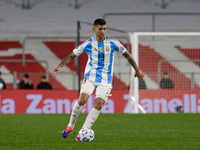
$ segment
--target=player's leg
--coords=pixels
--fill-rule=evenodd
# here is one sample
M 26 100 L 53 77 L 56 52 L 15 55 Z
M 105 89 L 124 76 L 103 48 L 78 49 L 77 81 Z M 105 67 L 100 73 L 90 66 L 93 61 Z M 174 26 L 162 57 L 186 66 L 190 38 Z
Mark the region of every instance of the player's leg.
M 90 95 L 89 95 L 85 93 L 80 93 L 80 96 L 78 101 L 74 104 L 71 115 L 70 120 L 68 126 L 72 128 L 74 128 L 75 123 L 78 117 L 81 112 L 83 106 L 87 101 Z
M 100 85 L 100 87 L 99 85 L 96 89 L 96 94 L 95 103 L 92 109 L 89 113 L 87 117 L 83 126 L 84 127 L 91 128 L 94 123 L 98 117 L 101 109 L 102 108 L 104 104 L 107 100 L 110 95 L 111 89 L 110 87 Z M 78 134 L 77 137 L 75 139 L 76 141 L 80 141 L 79 138 Z
M 103 106 L 105 102 L 105 100 L 99 97 L 95 99 L 95 103 L 94 106 L 88 115 L 84 124 L 82 128 L 87 127 L 87 128 L 91 128 L 91 127 L 94 123 L 98 117 L 101 109 Z M 79 134 L 78 134 L 75 139 L 78 143 L 80 140 Z
M 111 89 L 110 87 L 100 85 L 100 87 L 99 85 L 96 89 L 96 94 L 95 103 L 92 109 L 88 115 L 84 124 L 83 127 L 86 127 L 91 128 L 94 123 L 98 117 L 101 109 L 102 108 L 104 104 L 107 100 L 110 95 Z
M 64 130 L 61 135 L 63 138 L 67 138 L 70 133 L 72 132 L 77 119 L 81 111 L 83 106 L 86 102 L 89 97 L 89 95 L 85 93 L 81 93 L 78 101 L 74 104 L 70 118 L 69 124 L 68 125 Z
M 95 103 L 94 106 L 88 115 L 84 124 L 83 127 L 91 128 L 94 123 L 98 117 L 101 109 L 103 106 L 105 102 L 105 100 L 101 98 L 100 99 L 99 97 L 95 99 Z
M 68 137 L 68 136 L 71 132 L 73 129 L 75 124 L 78 117 L 81 112 L 83 106 L 87 101 L 89 97 L 92 93 L 94 91 L 95 87 L 91 82 L 87 81 L 85 82 L 83 82 L 82 87 L 80 94 L 80 96 L 78 100 L 74 105 L 72 111 L 69 123 L 68 125 L 62 133 L 61 136 L 64 138 Z

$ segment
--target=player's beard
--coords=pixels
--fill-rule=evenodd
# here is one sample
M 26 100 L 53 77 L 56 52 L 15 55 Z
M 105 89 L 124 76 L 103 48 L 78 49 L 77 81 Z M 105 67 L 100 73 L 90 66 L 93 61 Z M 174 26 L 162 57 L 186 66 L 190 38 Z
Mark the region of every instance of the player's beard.
M 104 34 L 100 34 L 99 36 L 99 40 L 100 38 L 101 40 L 105 38 L 105 35 Z

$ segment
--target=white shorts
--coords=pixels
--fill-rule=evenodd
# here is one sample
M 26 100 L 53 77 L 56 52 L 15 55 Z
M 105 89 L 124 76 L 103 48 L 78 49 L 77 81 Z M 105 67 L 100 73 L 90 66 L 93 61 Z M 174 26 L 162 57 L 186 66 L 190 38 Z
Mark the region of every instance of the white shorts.
M 95 89 L 96 88 L 95 98 L 98 98 L 99 97 L 105 100 L 106 102 L 108 98 L 108 97 L 112 95 L 110 93 L 112 89 L 113 88 L 110 88 L 109 84 L 108 86 L 97 83 L 94 83 L 88 80 L 89 79 L 84 79 L 82 85 L 81 84 L 81 89 L 80 93 L 86 93 L 90 96 L 93 92 Z

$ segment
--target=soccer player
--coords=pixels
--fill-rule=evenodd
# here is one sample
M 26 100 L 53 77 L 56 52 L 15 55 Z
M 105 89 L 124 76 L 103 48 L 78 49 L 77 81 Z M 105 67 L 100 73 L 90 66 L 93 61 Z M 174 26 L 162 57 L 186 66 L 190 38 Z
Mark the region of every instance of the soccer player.
M 58 73 L 62 67 L 68 63 L 74 58 L 85 52 L 88 54 L 88 59 L 85 70 L 84 78 L 80 92 L 80 96 L 78 100 L 73 107 L 69 123 L 67 127 L 64 130 L 61 135 L 63 138 L 67 138 L 71 131 L 73 130 L 74 126 L 83 106 L 87 101 L 91 94 L 93 93 L 94 89 L 96 89 L 95 98 L 95 103 L 92 109 L 89 113 L 83 125 L 85 127 L 91 128 L 95 121 L 98 117 L 101 109 L 107 100 L 110 95 L 111 89 L 112 89 L 113 71 L 114 55 L 114 51 L 116 51 L 120 54 L 124 55 L 128 61 L 135 70 L 135 77 L 138 77 L 139 80 L 143 79 L 144 76 L 135 62 L 132 56 L 121 43 L 117 40 L 113 38 L 106 35 L 106 21 L 102 19 L 96 19 L 94 22 L 93 32 L 94 30 L 95 35 L 73 50 L 73 52 L 66 56 L 56 68 L 53 72 L 54 78 L 57 72 Z M 80 141 L 77 134 L 76 141 Z

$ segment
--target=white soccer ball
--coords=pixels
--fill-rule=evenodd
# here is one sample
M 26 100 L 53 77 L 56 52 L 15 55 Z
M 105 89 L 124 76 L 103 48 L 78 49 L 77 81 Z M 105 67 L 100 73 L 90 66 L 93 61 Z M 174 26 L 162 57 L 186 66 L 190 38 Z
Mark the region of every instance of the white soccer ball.
M 85 142 L 89 142 L 93 140 L 94 139 L 94 135 L 95 135 L 93 130 L 90 128 L 83 128 L 79 131 L 78 135 L 78 139 L 81 141 Z

